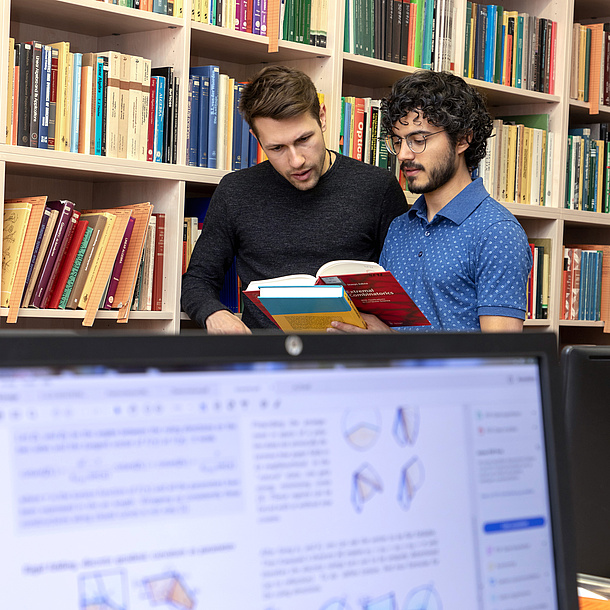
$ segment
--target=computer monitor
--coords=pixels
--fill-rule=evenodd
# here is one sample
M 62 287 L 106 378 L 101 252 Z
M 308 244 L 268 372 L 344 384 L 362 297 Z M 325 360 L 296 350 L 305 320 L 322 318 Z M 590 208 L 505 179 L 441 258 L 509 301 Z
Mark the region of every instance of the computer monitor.
M 462 335 L 414 336 L 271 336 L 0 337 L 0 570 L 3 607 L 35 610 L 143 610 L 153 608 L 187 610 L 508 610 L 577 608 L 569 526 L 564 519 L 565 493 L 556 443 L 563 444 L 557 397 L 556 343 L 554 335 Z
M 610 467 L 610 346 L 567 346 L 562 352 L 562 364 L 567 435 L 567 448 L 570 461 L 576 547 L 576 566 L 579 573 L 610 579 L 610 479 L 608 474 Z

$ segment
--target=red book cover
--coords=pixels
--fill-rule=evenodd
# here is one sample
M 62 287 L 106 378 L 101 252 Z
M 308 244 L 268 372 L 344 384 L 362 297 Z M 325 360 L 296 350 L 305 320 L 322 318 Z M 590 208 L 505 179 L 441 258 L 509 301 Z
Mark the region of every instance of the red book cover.
M 156 213 L 156 226 L 155 245 L 153 275 L 152 300 L 152 311 L 162 311 L 163 307 L 163 289 L 164 267 L 164 243 L 165 221 L 165 214 L 161 213 Z
M 157 78 L 151 78 L 150 81 L 149 114 L 148 119 L 147 153 L 147 161 L 154 161 L 154 136 L 156 97 Z
M 131 216 L 128 221 L 111 274 L 107 292 L 102 309 L 111 309 L 114 303 L 114 299 L 119 282 L 124 263 L 126 253 L 135 223 L 135 217 Z
M 58 308 L 64 290 L 86 230 L 89 223 L 85 220 L 78 220 L 75 227 L 73 236 L 68 247 L 56 282 L 50 297 L 47 307 L 54 309 Z
M 386 324 L 393 327 L 402 326 L 426 326 L 431 324 L 389 270 L 381 272 L 346 274 L 338 276 L 324 276 L 318 278 L 316 284 L 342 284 L 352 300 L 357 309 L 361 312 L 375 315 Z
M 358 160 L 363 161 L 364 135 L 364 99 L 356 96 L 354 106 L 354 140 L 353 157 Z

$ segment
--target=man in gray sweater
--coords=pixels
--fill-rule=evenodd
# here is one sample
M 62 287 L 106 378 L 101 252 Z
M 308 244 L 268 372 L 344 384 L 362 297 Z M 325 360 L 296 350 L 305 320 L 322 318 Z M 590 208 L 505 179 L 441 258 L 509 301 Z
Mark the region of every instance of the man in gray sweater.
M 309 77 L 296 69 L 270 65 L 259 72 L 245 88 L 240 101 L 240 110 L 268 158 L 264 163 L 226 175 L 215 190 L 197 243 L 182 282 L 182 307 L 189 316 L 211 333 L 247 333 L 256 328 L 274 328 L 273 323 L 245 298 L 242 321 L 220 302 L 219 294 L 225 274 L 236 255 L 238 273 L 245 287 L 249 282 L 298 273 L 315 274 L 321 265 L 331 260 L 346 259 L 378 261 L 388 227 L 393 219 L 407 210 L 404 194 L 399 184 L 390 172 L 338 154 L 326 148 L 323 135 L 326 128 L 326 112 Z

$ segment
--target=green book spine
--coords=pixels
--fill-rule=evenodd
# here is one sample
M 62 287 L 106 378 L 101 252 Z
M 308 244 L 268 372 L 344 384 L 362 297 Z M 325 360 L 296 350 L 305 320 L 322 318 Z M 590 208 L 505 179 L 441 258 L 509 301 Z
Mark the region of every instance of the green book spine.
M 343 48 L 343 52 L 349 53 L 350 51 L 350 7 L 352 0 L 345 0 L 345 14 L 344 25 Z
M 65 287 L 58 307 L 61 309 L 65 309 L 69 299 L 70 293 L 71 292 L 86 249 L 94 229 L 87 227 L 72 268 Z
M 424 4 L 424 0 L 416 0 L 413 2 L 417 5 L 416 18 L 414 48 L 414 60 L 413 65 L 418 68 L 422 68 L 422 34 L 423 30 Z
M 523 36 L 523 16 L 518 14 L 517 23 L 517 43 L 516 64 L 515 71 L 516 69 L 515 88 L 523 88 L 522 77 L 523 43 L 524 45 Z

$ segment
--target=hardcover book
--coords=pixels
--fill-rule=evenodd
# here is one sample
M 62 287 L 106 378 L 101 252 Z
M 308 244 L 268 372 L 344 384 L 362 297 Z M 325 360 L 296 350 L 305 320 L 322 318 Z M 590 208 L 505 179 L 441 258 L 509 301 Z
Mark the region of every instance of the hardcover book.
M 409 326 L 425 326 L 431 324 L 392 274 L 376 263 L 360 261 L 341 260 L 328 262 L 320 268 L 315 276 L 303 274 L 292 275 L 255 282 L 251 282 L 243 294 L 259 306 L 259 289 L 264 286 L 282 285 L 287 286 L 320 285 L 342 285 L 359 311 L 375 315 L 390 327 Z

